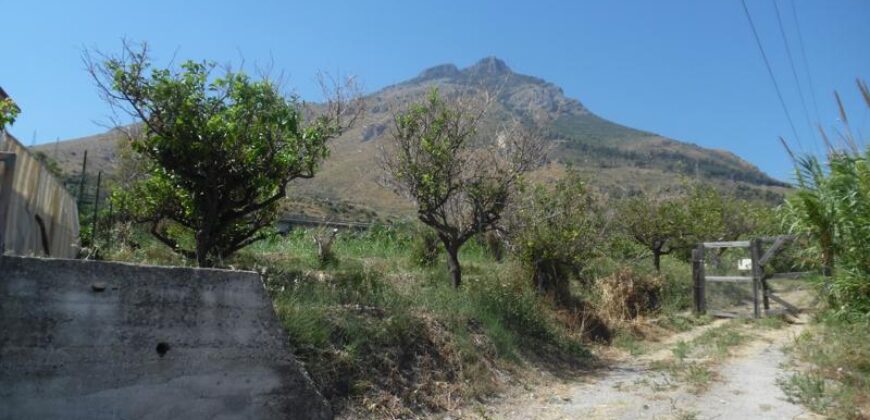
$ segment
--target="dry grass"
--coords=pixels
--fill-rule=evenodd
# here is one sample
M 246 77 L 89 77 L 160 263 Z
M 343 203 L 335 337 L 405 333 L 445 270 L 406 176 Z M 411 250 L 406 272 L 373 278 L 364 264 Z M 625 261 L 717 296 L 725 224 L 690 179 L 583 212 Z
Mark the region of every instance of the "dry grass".
M 627 322 L 635 319 L 642 314 L 651 312 L 656 306 L 663 283 L 661 277 L 643 274 L 636 272 L 630 268 L 624 268 L 597 280 L 595 284 L 598 295 L 598 301 L 596 307 L 599 318 L 606 322 L 611 328 L 618 328 Z

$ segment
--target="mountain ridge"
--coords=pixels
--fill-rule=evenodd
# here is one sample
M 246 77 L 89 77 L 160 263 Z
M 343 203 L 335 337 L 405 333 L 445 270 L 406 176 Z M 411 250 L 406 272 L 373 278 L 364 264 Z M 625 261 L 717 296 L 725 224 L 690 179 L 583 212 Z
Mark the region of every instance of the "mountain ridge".
M 390 133 L 393 112 L 421 99 L 433 87 L 448 94 L 484 90 L 494 93 L 495 99 L 488 113 L 491 123 L 513 118 L 535 127 L 553 145 L 549 163 L 534 175 L 537 179 L 546 180 L 560 176 L 570 165 L 588 178 L 590 184 L 609 192 L 629 194 L 676 184 L 689 176 L 736 191 L 741 195 L 776 201 L 789 186 L 771 177 L 730 151 L 703 147 L 616 123 L 596 115 L 577 99 L 567 97 L 559 86 L 537 77 L 516 73 L 501 59 L 491 55 L 463 69 L 449 63 L 426 68 L 410 79 L 393 84 L 366 95 L 366 114 L 360 123 L 333 141 L 331 155 L 314 179 L 294 182 L 292 188 L 298 193 L 321 200 L 345 201 L 393 215 L 408 214 L 410 204 L 378 185 L 377 154 Z M 111 132 L 57 144 L 42 145 L 35 147 L 50 156 L 54 148 L 71 151 L 100 146 L 102 151 L 95 159 L 109 172 L 118 154 L 107 150 L 112 136 Z M 58 157 L 61 168 L 76 170 L 81 163 L 81 152 Z

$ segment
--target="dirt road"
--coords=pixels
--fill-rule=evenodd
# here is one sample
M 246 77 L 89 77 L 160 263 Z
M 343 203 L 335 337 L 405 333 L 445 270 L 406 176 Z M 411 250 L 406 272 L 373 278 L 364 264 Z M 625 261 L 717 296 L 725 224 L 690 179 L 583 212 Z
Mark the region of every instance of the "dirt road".
M 704 327 L 671 337 L 654 351 L 642 357 L 621 357 L 605 368 L 576 380 L 561 381 L 556 379 L 545 384 L 504 398 L 480 409 L 476 415 L 483 418 L 532 419 L 812 419 L 819 418 L 801 406 L 790 403 L 776 383 L 778 378 L 788 374 L 781 365 L 787 360 L 782 348 L 801 332 L 802 325 L 791 324 L 778 328 L 760 328 L 747 325 L 735 327 L 744 338 L 713 363 L 703 360 L 694 365 L 690 362 L 684 366 L 709 366 L 709 368 L 689 370 L 689 374 L 682 376 L 662 367 L 675 362 L 678 353 L 673 348 L 696 339 L 711 330 L 725 326 L 725 321 L 718 321 Z M 698 376 L 703 385 L 687 383 L 685 376 Z

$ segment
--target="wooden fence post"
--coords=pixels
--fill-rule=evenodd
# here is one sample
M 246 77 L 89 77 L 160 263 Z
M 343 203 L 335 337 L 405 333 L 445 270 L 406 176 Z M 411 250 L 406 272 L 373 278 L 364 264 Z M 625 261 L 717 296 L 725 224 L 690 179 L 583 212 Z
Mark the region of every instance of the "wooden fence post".
M 692 251 L 692 270 L 694 290 L 694 304 L 696 314 L 700 315 L 706 313 L 706 302 L 705 289 L 704 248 L 703 244 L 699 244 L 697 248 Z
M 761 239 L 752 239 L 750 247 L 750 254 L 752 262 L 752 270 L 753 304 L 753 314 L 756 319 L 760 318 L 760 313 L 759 290 L 762 279 L 761 280 L 762 273 L 760 261 L 761 255 Z
M 80 211 L 83 206 L 84 192 L 86 177 L 87 154 L 87 150 L 85 150 L 83 160 L 81 174 L 78 191 L 77 203 Z
M 108 215 L 107 244 L 106 248 L 108 252 L 112 247 L 112 240 L 113 232 L 112 232 L 114 225 L 113 204 L 111 198 L 108 201 L 109 206 L 108 209 Z
M 2 184 L 0 184 L 0 255 L 5 254 L 7 220 L 11 203 L 14 176 L 15 172 L 16 155 L 14 153 L 0 152 L 0 160 L 4 163 L 2 175 Z
M 91 247 L 95 249 L 97 242 L 97 225 L 99 206 L 99 200 L 101 181 L 101 177 L 102 173 L 100 170 L 98 173 L 96 188 L 96 192 L 94 200 L 93 217 L 92 224 Z

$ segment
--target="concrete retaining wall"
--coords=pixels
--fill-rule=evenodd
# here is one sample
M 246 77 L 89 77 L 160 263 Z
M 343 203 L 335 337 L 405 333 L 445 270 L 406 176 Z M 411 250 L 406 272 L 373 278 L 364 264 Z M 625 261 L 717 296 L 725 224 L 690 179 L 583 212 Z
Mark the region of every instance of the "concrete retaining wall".
M 278 321 L 258 275 L 250 272 L 140 266 L 117 263 L 0 256 L 0 419 L 96 419 L 331 418 L 329 409 L 289 350 L 287 338 Z

